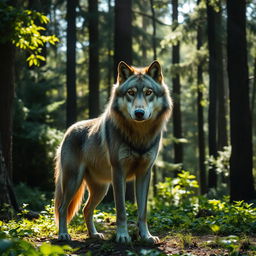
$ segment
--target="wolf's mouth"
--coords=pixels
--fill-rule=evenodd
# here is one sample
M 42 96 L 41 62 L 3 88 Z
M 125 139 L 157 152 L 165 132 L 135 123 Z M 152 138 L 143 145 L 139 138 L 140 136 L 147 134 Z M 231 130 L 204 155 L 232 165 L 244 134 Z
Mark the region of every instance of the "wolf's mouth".
M 145 116 L 140 117 L 136 116 L 135 117 L 134 119 L 130 114 L 131 119 L 137 122 L 141 122 L 149 120 L 151 117 L 151 112 L 149 116 L 150 117 L 145 118 Z

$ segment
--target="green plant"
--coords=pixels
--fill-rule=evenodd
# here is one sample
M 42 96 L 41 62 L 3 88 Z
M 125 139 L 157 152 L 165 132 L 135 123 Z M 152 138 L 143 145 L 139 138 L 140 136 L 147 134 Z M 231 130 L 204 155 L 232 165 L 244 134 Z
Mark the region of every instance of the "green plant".
M 47 199 L 47 195 L 46 192 L 41 191 L 39 188 L 32 188 L 28 186 L 24 183 L 21 183 L 15 186 L 15 193 L 17 197 L 19 203 L 22 204 L 28 205 L 28 208 L 33 210 L 34 211 L 40 211 L 44 209 L 45 207 L 45 205 L 49 204 L 50 199 Z
M 71 252 L 73 251 L 71 247 L 67 246 L 68 245 L 62 246 L 52 245 L 47 243 L 43 243 L 42 245 L 37 248 L 27 241 L 15 238 L 11 239 L 3 238 L 5 239 L 0 239 L 0 254 L 3 256 L 11 256 L 9 255 L 16 256 L 56 256 L 67 255 L 67 252 Z
M 173 205 L 173 204 L 177 206 L 180 204 L 182 204 L 185 200 L 189 199 L 190 196 L 194 194 L 195 190 L 199 187 L 194 175 L 192 175 L 187 171 L 181 171 L 183 172 L 179 173 L 177 178 L 173 178 L 167 177 L 164 182 L 161 182 L 156 185 L 157 187 L 157 196 L 159 201 L 165 202 L 165 205 Z
M 179 241 L 182 248 L 185 249 L 193 246 L 194 245 L 193 240 L 193 238 L 191 234 L 187 233 L 181 233 L 177 234 L 177 237 Z
M 41 54 L 43 46 L 47 43 L 55 44 L 59 41 L 57 37 L 53 35 L 45 35 L 41 32 L 46 30 L 44 26 L 46 24 L 49 22 L 49 18 L 41 13 L 34 11 L 30 10 L 26 10 L 9 5 L 8 6 L 3 0 L 0 4 L 0 20 L 5 22 L 1 22 L 0 27 L 1 32 L 0 37 L 1 42 L 5 42 L 10 41 L 17 47 L 28 52 L 29 56 L 27 59 L 29 66 L 36 65 L 34 66 L 39 66 L 41 61 L 45 61 L 45 57 Z M 37 24 L 41 24 L 41 26 Z

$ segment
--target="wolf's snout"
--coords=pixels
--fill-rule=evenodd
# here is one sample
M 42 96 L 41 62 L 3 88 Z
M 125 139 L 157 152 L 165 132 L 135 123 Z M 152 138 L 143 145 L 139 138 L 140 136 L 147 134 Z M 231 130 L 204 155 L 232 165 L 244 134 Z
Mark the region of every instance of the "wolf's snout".
M 144 116 L 145 112 L 143 109 L 139 109 L 135 110 L 135 115 L 138 120 L 142 120 Z

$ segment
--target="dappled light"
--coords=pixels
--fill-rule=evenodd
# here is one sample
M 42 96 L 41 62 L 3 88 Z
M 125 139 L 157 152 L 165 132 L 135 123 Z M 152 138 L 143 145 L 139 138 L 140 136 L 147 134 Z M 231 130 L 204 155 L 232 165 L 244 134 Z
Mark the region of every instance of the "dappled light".
M 140 255 L 159 256 L 256 256 L 256 28 L 256 2 L 252 0 L 165 0 L 75 0 L 21 1 L 5 0 L 0 2 L 0 229 L 0 256 L 53 256 L 57 255 L 136 256 Z

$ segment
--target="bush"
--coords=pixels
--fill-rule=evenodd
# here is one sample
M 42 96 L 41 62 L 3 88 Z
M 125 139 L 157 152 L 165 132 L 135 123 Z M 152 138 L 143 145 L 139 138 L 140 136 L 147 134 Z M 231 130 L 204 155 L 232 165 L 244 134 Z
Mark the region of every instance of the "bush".
M 49 199 L 51 196 L 45 192 L 42 191 L 38 188 L 32 188 L 28 186 L 24 183 L 19 183 L 21 184 L 16 185 L 14 189 L 15 189 L 15 193 L 17 197 L 19 204 L 24 204 L 28 205 L 28 208 L 34 211 L 40 211 L 44 209 L 45 205 L 49 204 Z
M 39 187 L 44 190 L 53 190 L 53 173 L 54 165 L 53 167 L 55 152 L 63 136 L 62 132 L 56 129 L 32 120 L 30 118 L 30 112 L 19 99 L 16 103 L 13 142 L 13 165 L 14 181 L 16 184 L 22 182 L 32 187 Z
M 153 203 L 154 210 L 151 214 L 149 218 L 151 224 L 154 228 L 159 230 L 166 229 L 173 229 L 176 231 L 187 231 L 199 234 L 230 234 L 256 234 L 256 213 L 255 206 L 241 201 L 230 203 L 229 201 L 229 197 L 225 197 L 221 200 L 211 199 L 201 196 L 195 196 L 194 192 L 198 185 L 195 177 L 188 172 L 182 171 L 177 178 L 166 178 L 164 182 L 159 183 L 157 186 L 157 196 Z

